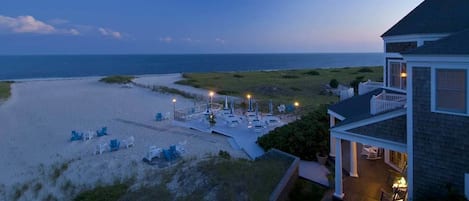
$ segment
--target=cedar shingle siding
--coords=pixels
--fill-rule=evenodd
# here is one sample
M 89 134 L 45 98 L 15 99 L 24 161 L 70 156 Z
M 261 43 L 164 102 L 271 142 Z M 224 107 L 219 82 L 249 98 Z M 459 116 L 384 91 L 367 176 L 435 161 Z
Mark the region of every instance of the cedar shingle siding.
M 413 50 L 417 48 L 417 42 L 396 42 L 394 43 L 386 43 L 386 52 L 392 52 L 401 53 L 407 51 Z
M 451 184 L 459 193 L 464 193 L 464 173 L 469 172 L 469 155 L 467 152 L 469 149 L 469 117 L 442 114 L 431 112 L 431 82 L 431 70 L 427 67 L 413 67 L 413 127 L 414 175 L 414 199 L 417 200 L 423 199 L 431 195 L 446 193 L 445 184 Z
M 407 130 L 406 129 L 406 115 L 401 116 L 390 119 L 372 124 L 360 127 L 349 130 L 351 132 L 363 135 L 377 138 L 384 139 L 405 144 L 407 140 L 406 137 Z

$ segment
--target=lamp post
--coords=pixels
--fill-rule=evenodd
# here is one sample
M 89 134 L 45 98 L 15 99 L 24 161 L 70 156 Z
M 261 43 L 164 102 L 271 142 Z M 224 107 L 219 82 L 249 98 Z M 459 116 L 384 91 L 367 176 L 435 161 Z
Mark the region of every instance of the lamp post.
M 209 91 L 210 103 L 210 111 L 212 111 L 212 107 L 214 92 L 213 91 Z
M 175 120 L 175 111 L 176 99 L 174 98 L 172 99 L 173 107 L 173 120 Z
M 248 112 L 251 112 L 251 106 L 252 108 L 251 103 L 251 95 L 249 94 L 247 94 L 248 102 Z
M 295 118 L 298 119 L 298 112 L 297 111 L 300 105 L 298 101 L 296 101 L 294 102 L 295 112 Z

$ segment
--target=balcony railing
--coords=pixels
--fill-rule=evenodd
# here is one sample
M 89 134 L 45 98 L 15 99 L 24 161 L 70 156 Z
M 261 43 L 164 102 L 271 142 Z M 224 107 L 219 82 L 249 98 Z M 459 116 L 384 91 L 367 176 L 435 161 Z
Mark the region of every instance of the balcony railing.
M 383 90 L 384 91 L 377 95 L 373 95 L 370 101 L 370 113 L 373 115 L 397 108 L 404 107 L 406 103 L 406 95 L 400 94 L 387 93 Z
M 368 80 L 369 81 L 359 83 L 358 90 L 358 94 L 361 95 L 369 92 L 382 87 L 384 86 L 382 82 L 375 82 Z

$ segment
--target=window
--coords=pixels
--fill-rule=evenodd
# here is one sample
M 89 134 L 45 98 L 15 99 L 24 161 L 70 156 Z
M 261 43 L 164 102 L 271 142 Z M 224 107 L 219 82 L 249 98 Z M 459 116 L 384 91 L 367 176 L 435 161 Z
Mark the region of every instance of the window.
M 406 89 L 406 79 L 407 75 L 406 70 L 406 63 L 399 61 L 390 61 L 389 64 L 389 82 L 388 82 L 390 87 L 401 89 Z
M 436 82 L 435 91 L 435 109 L 439 111 L 443 111 L 457 113 L 466 113 L 467 94 L 466 81 L 466 70 L 460 69 L 437 69 L 435 78 Z

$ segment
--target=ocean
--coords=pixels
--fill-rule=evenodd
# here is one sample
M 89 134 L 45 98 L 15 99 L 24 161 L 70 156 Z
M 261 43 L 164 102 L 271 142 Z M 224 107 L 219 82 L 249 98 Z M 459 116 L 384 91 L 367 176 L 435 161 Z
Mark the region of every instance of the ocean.
M 383 53 L 312 53 L 310 54 L 209 54 L 165 55 L 39 55 L 17 56 L 0 56 L 0 80 L 38 78 L 59 78 L 114 75 L 120 74 L 125 75 L 160 74 L 188 72 L 207 72 L 246 71 L 269 70 L 292 69 L 332 68 L 337 67 L 377 66 L 383 63 Z

